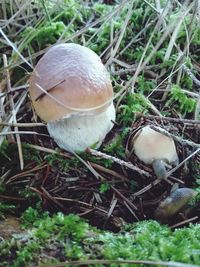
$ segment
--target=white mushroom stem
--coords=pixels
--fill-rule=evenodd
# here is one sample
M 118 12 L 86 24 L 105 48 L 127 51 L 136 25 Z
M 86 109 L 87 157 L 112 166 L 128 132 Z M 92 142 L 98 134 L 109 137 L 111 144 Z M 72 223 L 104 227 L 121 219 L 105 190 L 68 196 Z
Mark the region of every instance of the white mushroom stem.
M 83 115 L 77 114 L 72 116 L 68 118 L 64 118 L 56 121 L 50 122 L 47 125 L 48 130 L 50 135 L 60 147 L 68 151 L 85 151 L 88 147 L 97 148 L 100 146 L 107 133 L 111 130 L 113 126 L 113 122 L 115 119 L 115 110 L 113 102 L 105 111 L 99 114 L 91 115 Z

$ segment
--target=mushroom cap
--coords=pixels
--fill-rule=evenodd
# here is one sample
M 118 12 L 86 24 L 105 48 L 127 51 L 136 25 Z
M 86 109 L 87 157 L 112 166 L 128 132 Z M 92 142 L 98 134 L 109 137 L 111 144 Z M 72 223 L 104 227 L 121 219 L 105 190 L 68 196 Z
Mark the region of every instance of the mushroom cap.
M 179 212 L 196 196 L 197 196 L 198 192 L 190 188 L 178 188 L 170 194 L 167 198 L 163 200 L 157 208 L 155 214 L 156 219 L 158 219 L 164 222 L 165 219 L 168 219 L 174 215 Z
M 164 132 L 166 131 L 159 127 L 155 127 L 153 128 L 158 129 L 158 131 L 157 131 L 153 129 L 148 125 L 142 128 L 139 132 L 137 132 L 133 139 L 132 143 L 133 145 L 134 151 L 137 157 L 146 164 L 152 164 L 154 160 L 156 160 L 160 159 L 165 161 L 169 163 L 175 162 L 179 159 L 178 158 L 174 141 L 171 137 L 168 136 L 163 133 L 158 132 L 160 129 L 160 131 Z
M 80 45 L 72 43 L 68 43 L 66 44 L 59 44 L 50 48 L 38 62 L 29 80 L 30 88 L 30 96 L 35 109 L 40 118 L 47 122 L 58 120 L 65 117 L 69 117 L 73 114 L 79 113 L 94 114 L 102 113 L 111 103 L 113 98 L 113 90 L 109 75 L 106 69 L 98 55 L 90 49 Z M 45 94 L 45 90 L 49 95 Z

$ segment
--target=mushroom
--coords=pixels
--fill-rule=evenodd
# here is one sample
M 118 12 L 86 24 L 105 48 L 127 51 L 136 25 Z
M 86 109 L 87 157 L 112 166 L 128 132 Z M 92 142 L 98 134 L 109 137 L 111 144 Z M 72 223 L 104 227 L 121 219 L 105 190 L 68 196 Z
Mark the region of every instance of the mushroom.
M 157 177 L 160 179 L 166 179 L 167 175 L 166 166 L 165 168 L 166 163 L 178 163 L 178 157 L 175 146 L 174 141 L 165 130 L 159 127 L 155 127 L 155 125 L 153 130 L 150 125 L 146 125 L 140 130 L 136 133 L 132 140 L 132 145 L 134 152 L 138 158 L 146 164 L 151 164 Z
M 39 61 L 30 77 L 30 96 L 35 110 L 39 117 L 47 123 L 47 128 L 50 135 L 61 148 L 70 151 L 83 151 L 88 147 L 98 148 L 101 144 L 107 133 L 112 129 L 115 118 L 115 109 L 113 103 L 113 90 L 109 75 L 106 69 L 98 55 L 90 49 L 80 45 L 72 43 L 55 45 L 49 49 Z
M 167 198 L 162 201 L 156 210 L 155 214 L 155 218 L 160 221 L 165 222 L 176 214 L 183 210 L 187 205 L 198 193 L 194 190 L 190 188 L 178 188 L 170 193 L 170 194 Z

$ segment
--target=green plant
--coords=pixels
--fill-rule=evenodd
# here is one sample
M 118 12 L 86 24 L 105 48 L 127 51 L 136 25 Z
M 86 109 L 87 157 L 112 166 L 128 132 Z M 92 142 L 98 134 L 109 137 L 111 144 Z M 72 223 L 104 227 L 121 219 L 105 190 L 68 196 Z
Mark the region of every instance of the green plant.
M 46 23 L 45 26 L 40 26 L 40 28 L 38 29 L 34 29 L 36 28 L 29 26 L 31 27 L 26 28 L 22 35 L 25 36 L 30 35 L 30 32 L 32 37 L 29 39 L 29 43 L 30 43 L 32 47 L 39 49 L 45 48 L 48 44 L 52 44 L 56 43 L 57 39 L 64 33 L 65 29 L 66 28 L 64 23 L 62 22 L 53 22 L 51 23 Z M 72 32 L 70 27 L 68 30 L 68 32 L 65 32 L 65 37 L 66 35 L 67 34 L 71 34 Z
M 48 212 L 43 212 L 40 207 L 37 209 L 31 208 L 33 207 L 28 207 L 21 216 L 21 220 L 22 224 L 24 227 L 33 226 L 35 222 L 36 222 L 41 219 L 44 219 L 48 217 Z
M 124 128 L 123 131 L 115 136 L 112 141 L 103 148 L 105 152 L 107 152 L 113 155 L 120 156 L 118 157 L 125 158 L 125 140 L 127 137 L 129 132 L 129 128 Z
M 65 258 L 76 259 L 81 257 L 83 253 L 82 245 L 81 244 L 82 240 L 85 236 L 88 230 L 88 224 L 75 215 L 71 215 L 65 216 L 61 213 L 58 213 L 51 217 L 49 216 L 47 212 L 43 213 L 30 207 L 24 213 L 21 218 L 24 226 L 29 227 L 31 226 L 32 230 L 30 230 L 24 234 L 16 235 L 16 238 L 0 242 L 0 258 L 3 260 L 9 259 L 9 263 L 16 267 L 28 266 L 32 262 L 38 263 L 40 259 L 40 253 L 46 249 L 50 248 L 52 243 L 56 243 L 58 247 L 62 248 L 62 252 L 65 256 Z M 12 250 L 12 256 L 10 259 L 10 253 L 7 252 Z M 5 261 L 5 266 L 7 266 Z
M 192 225 L 188 228 L 178 229 L 173 232 L 168 228 L 166 226 L 162 226 L 158 223 L 154 221 L 145 221 L 136 224 L 125 226 L 124 232 L 116 235 L 111 233 L 106 233 L 100 234 L 98 239 L 103 243 L 102 250 L 103 258 L 110 259 L 133 259 L 142 260 L 146 259 L 150 260 L 177 261 L 188 263 L 199 264 L 200 260 L 199 254 L 194 251 L 199 251 L 200 247 L 200 225 Z M 122 266 L 130 266 L 125 264 Z M 119 266 L 118 264 L 113 266 Z
M 57 245 L 53 250 L 59 250 L 58 256 L 54 259 L 59 261 L 59 254 L 62 254 L 65 260 L 90 259 L 101 258 L 111 260 L 122 259 L 149 260 L 176 261 L 193 264 L 200 264 L 200 258 L 198 252 L 200 249 L 200 225 L 198 224 L 187 227 L 173 231 L 166 226 L 161 225 L 155 221 L 146 221 L 125 225 L 121 232 L 116 234 L 108 231 L 100 231 L 92 227 L 75 215 L 70 215 L 66 216 L 61 213 L 57 213 L 51 217 L 47 214 L 42 217 L 38 218 L 38 212 L 29 208 L 22 217 L 28 224 L 34 220 L 33 228 L 24 235 L 15 237 L 11 240 L 0 242 L 0 257 L 6 264 L 6 259 L 9 259 L 11 264 L 16 267 L 21 266 L 27 266 L 31 264 L 36 264 L 40 261 L 43 261 L 42 254 L 47 253 L 48 257 L 48 251 L 53 245 Z M 118 267 L 120 265 L 116 264 L 112 266 Z M 123 266 L 127 266 L 125 263 Z
M 123 103 L 120 105 L 118 115 L 118 121 L 124 126 L 130 126 L 132 122 L 136 119 L 137 113 L 140 113 L 147 114 L 148 110 L 148 106 L 147 102 L 145 98 L 142 94 L 138 93 L 134 93 L 136 94 L 127 94 L 124 98 Z
M 7 160 L 11 160 L 8 154 L 8 150 L 9 144 L 7 140 L 5 139 L 1 145 L 0 148 L 0 159 L 3 157 L 7 159 Z
M 40 164 L 42 160 L 41 153 L 40 155 L 39 151 L 36 150 L 31 148 L 28 144 L 24 143 L 23 142 L 22 148 L 23 146 L 23 153 L 24 161 L 27 162 L 33 161 L 38 164 Z
M 183 75 L 183 78 L 182 76 L 180 84 L 181 88 L 186 88 L 188 90 L 192 90 L 193 86 L 193 80 L 187 75 Z
M 153 80 L 145 79 L 144 75 L 139 75 L 137 81 L 137 88 L 138 92 L 142 94 L 148 92 L 149 92 L 156 87 L 156 83 L 155 80 Z
M 5 214 L 12 212 L 13 213 L 16 208 L 16 206 L 14 205 L 4 203 L 0 203 L 0 218 L 4 218 L 4 214 L 7 213 Z
M 106 193 L 110 188 L 110 187 L 109 183 L 105 182 L 103 182 L 100 186 L 100 190 L 99 188 L 100 193 Z
M 170 106 L 173 105 L 174 107 L 175 108 L 181 112 L 184 117 L 187 113 L 189 113 L 194 112 L 196 105 L 196 101 L 192 98 L 187 96 L 181 89 L 178 85 L 172 85 L 170 96 L 170 99 L 167 101 L 166 106 Z
M 69 160 L 65 158 L 64 157 L 57 154 L 53 154 L 53 153 L 51 154 L 46 154 L 44 157 L 44 158 L 50 166 L 54 166 L 61 171 L 67 172 L 65 171 L 67 171 L 69 167 L 69 163 L 71 163 L 72 165 L 73 159 L 69 159 Z

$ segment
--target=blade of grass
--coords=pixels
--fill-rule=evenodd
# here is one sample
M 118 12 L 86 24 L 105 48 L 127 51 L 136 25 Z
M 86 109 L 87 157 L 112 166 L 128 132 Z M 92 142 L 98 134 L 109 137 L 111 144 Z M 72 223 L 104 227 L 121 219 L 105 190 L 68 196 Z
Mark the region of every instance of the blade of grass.
M 20 167 L 22 171 L 24 167 L 23 153 L 21 143 L 20 135 L 18 134 L 16 134 L 16 137 L 18 149 L 19 158 L 20 162 Z M 10 91 L 11 93 L 11 83 L 10 79 L 9 70 L 7 68 L 7 58 L 5 54 L 3 54 L 3 58 L 4 66 L 6 69 L 7 87 L 8 94 Z M 9 97 L 10 105 L 12 112 L 13 122 L 16 123 L 17 123 L 16 114 L 15 106 L 12 94 L 10 94 Z M 15 131 L 18 131 L 18 127 L 16 125 L 14 128 Z

